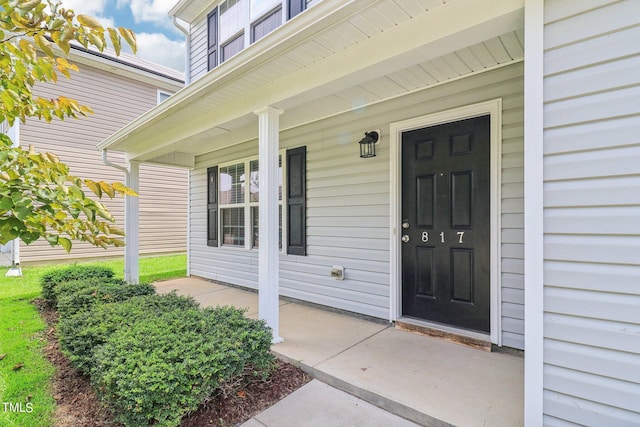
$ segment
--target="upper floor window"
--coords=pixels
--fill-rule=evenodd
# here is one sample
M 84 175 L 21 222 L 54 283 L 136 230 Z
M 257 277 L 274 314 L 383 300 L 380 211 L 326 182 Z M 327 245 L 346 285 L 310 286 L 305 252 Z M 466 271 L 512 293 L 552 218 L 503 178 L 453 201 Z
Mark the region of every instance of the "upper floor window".
M 266 13 L 281 5 L 281 0 L 250 0 L 250 19 L 253 21 L 262 17 Z
M 221 62 L 223 62 L 234 55 L 243 50 L 244 46 L 244 33 L 241 33 L 231 40 L 227 42 L 222 46 L 221 53 Z
M 214 10 L 208 15 L 207 22 L 208 38 L 207 63 L 210 70 L 277 28 L 286 20 L 294 17 L 321 0 L 225 0 L 218 3 Z
M 247 19 L 247 0 L 225 0 L 220 4 L 219 9 L 220 18 L 219 25 L 219 33 L 220 43 L 225 44 L 230 38 L 237 38 L 239 34 L 243 34 Z
M 254 23 L 252 26 L 251 42 L 254 42 L 258 40 L 275 29 L 282 24 L 282 9 L 283 8 L 279 7 L 272 11 Z
M 310 6 L 318 0 L 287 0 L 288 4 L 288 15 L 287 19 L 290 19 L 294 17 L 299 14 Z

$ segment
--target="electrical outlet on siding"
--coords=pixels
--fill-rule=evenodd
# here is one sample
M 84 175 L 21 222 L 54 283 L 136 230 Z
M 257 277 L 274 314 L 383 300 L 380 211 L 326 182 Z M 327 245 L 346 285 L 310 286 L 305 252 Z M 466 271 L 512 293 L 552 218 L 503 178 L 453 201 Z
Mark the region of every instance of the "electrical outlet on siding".
M 332 266 L 330 273 L 330 277 L 334 278 L 337 280 L 344 280 L 344 267 L 342 266 Z

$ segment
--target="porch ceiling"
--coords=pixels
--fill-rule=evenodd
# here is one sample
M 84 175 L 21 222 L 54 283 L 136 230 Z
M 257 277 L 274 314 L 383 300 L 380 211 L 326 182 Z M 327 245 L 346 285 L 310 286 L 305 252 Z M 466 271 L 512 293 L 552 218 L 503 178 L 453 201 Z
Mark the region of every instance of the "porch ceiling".
M 194 157 L 221 148 L 257 138 L 257 118 L 252 111 L 270 104 L 286 111 L 281 118 L 281 129 L 289 129 L 333 115 L 361 108 L 381 101 L 521 60 L 524 55 L 522 0 L 495 0 L 488 2 L 473 0 L 456 0 L 445 3 L 439 0 L 404 0 L 354 1 L 325 0 L 229 60 L 100 144 L 99 148 L 126 151 L 128 159 L 192 166 Z

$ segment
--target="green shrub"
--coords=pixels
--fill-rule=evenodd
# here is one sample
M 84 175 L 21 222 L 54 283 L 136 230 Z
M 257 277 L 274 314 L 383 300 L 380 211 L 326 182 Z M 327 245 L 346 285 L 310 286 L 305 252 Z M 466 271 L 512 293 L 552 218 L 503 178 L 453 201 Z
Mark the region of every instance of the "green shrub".
M 114 276 L 114 272 L 110 269 L 101 266 L 81 265 L 74 265 L 62 269 L 53 271 L 42 276 L 41 283 L 43 289 L 42 294 L 43 298 L 48 300 L 55 301 L 57 296 L 56 293 L 56 289 L 60 284 L 74 280 L 95 278 L 106 279 L 112 279 Z
M 228 307 L 210 309 L 172 310 L 119 329 L 94 354 L 96 365 L 92 373 L 92 380 L 100 396 L 111 406 L 119 421 L 128 426 L 178 426 L 182 417 L 195 409 L 221 386 L 238 387 L 241 383 L 239 379 L 246 375 L 264 378 L 272 371 L 274 358 L 270 351 L 271 331 L 262 322 L 245 318 L 242 311 Z
M 57 299 L 57 307 L 58 313 L 61 318 L 67 318 L 82 311 L 86 311 L 95 304 L 100 303 L 104 304 L 114 302 L 121 302 L 136 296 L 150 295 L 155 294 L 155 288 L 151 285 L 147 284 L 131 285 L 118 280 L 107 282 L 95 278 L 90 279 L 67 282 L 58 286 Z
M 86 311 L 82 311 L 70 317 L 61 317 L 58 326 L 59 340 L 63 351 L 76 369 L 85 374 L 89 374 L 94 365 L 94 352 L 101 345 L 119 328 L 126 328 L 150 318 L 157 318 L 164 312 L 176 310 L 180 311 L 199 307 L 196 301 L 189 297 L 178 296 L 173 292 L 166 295 L 152 295 L 138 296 L 118 303 L 95 305 Z

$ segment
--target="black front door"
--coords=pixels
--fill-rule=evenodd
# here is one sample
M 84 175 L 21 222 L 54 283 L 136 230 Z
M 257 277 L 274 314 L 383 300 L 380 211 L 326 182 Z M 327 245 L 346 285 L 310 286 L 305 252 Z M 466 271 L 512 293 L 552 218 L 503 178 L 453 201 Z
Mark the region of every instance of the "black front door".
M 484 116 L 405 132 L 402 135 L 402 222 L 400 230 L 402 241 L 402 315 L 472 330 L 490 332 L 490 116 Z

